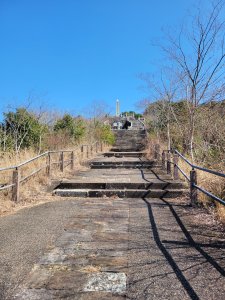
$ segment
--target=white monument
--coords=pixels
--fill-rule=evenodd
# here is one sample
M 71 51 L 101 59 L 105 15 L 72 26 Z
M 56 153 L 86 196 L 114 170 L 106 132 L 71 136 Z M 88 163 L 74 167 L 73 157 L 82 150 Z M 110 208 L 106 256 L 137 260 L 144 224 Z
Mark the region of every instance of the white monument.
M 119 117 L 120 115 L 120 104 L 118 98 L 116 101 L 116 117 Z

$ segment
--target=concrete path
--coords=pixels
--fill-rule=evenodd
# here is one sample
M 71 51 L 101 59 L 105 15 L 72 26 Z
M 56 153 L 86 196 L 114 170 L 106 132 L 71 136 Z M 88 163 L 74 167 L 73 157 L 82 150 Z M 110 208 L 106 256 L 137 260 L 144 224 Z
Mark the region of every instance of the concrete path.
M 70 299 L 202 299 L 225 299 L 225 239 L 224 232 L 205 210 L 198 208 L 193 209 L 188 204 L 188 199 L 182 198 L 171 199 L 147 198 L 122 198 L 112 195 L 111 197 L 97 198 L 61 198 L 61 201 L 53 202 L 36 207 L 22 210 L 17 214 L 0 219 L 1 249 L 1 272 L 0 276 L 1 288 L 1 299 L 27 299 L 31 300 Z M 112 169 L 92 169 L 77 173 L 72 182 L 113 182 L 121 183 L 125 182 L 138 183 L 171 180 L 159 170 L 140 169 Z M 103 161 L 107 158 L 99 157 L 97 161 Z

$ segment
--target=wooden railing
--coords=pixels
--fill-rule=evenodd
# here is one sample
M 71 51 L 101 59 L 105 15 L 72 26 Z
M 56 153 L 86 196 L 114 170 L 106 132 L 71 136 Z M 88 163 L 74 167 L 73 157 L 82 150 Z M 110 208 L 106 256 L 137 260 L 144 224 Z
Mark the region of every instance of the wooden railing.
M 164 169 L 167 173 L 172 175 L 175 180 L 179 180 L 179 174 L 180 172 L 189 184 L 190 190 L 190 198 L 192 206 L 196 206 L 198 202 L 198 191 L 199 191 L 216 201 L 225 206 L 225 200 L 220 198 L 197 184 L 197 170 L 198 170 L 215 175 L 215 176 L 225 178 L 225 174 L 220 172 L 219 172 L 196 165 L 192 163 L 177 150 L 176 149 L 170 150 L 164 150 L 160 151 L 160 145 L 156 144 L 154 147 L 154 158 L 159 161 L 161 160 L 162 164 L 162 169 Z M 181 167 L 179 163 L 180 159 L 181 160 L 191 167 L 190 174 L 186 174 L 184 170 Z
M 10 178 L 11 178 L 10 182 L 0 184 L 0 191 L 11 190 L 12 192 L 12 201 L 19 202 L 20 198 L 20 185 L 25 183 L 35 175 L 45 169 L 47 177 L 51 177 L 52 171 L 53 166 L 56 165 L 61 172 L 65 172 L 64 171 L 66 167 L 70 166 L 71 170 L 74 169 L 76 156 L 76 152 L 80 151 L 82 159 L 87 159 L 91 157 L 94 153 L 102 152 L 106 144 L 103 142 L 96 142 L 92 144 L 84 144 L 74 150 L 65 150 L 47 151 L 26 161 L 14 166 L 4 167 L 6 168 L 0 168 L 0 172 L 12 172 Z M 24 168 L 29 166 L 29 170 L 31 169 L 30 164 L 35 163 L 36 169 L 32 170 L 30 174 L 23 175 Z M 58 156 L 56 161 L 53 160 L 56 154 Z

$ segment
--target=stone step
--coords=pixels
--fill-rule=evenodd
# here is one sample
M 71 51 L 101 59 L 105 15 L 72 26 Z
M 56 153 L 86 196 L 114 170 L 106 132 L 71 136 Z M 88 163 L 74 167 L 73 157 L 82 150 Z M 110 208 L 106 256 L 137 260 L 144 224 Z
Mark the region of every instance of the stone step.
M 100 189 L 57 189 L 52 193 L 58 196 L 67 197 L 87 197 L 96 198 L 96 197 L 100 198 L 109 197 L 130 198 L 173 198 L 180 197 L 186 194 L 188 190 L 184 189 L 176 189 L 166 190 L 168 189 L 162 190 L 158 189 L 144 190 L 128 189 L 124 190 L 118 189 L 119 190 L 113 189 L 106 189 L 108 190 Z
M 183 182 L 179 181 L 166 181 L 138 182 L 76 182 L 71 180 L 69 181 L 64 181 L 59 184 L 55 189 L 101 189 L 107 190 L 118 189 L 122 190 L 127 189 L 143 190 L 158 189 L 163 190 L 184 189 L 188 186 Z

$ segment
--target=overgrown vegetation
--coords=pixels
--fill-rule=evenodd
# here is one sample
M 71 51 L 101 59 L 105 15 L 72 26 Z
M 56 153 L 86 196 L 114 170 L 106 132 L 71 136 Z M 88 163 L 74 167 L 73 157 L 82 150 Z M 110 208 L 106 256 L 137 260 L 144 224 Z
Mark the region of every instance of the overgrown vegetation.
M 3 115 L 4 118 L 0 124 L 0 148 L 1 168 L 18 165 L 20 163 L 28 160 L 47 150 L 61 150 L 70 149 L 74 151 L 75 155 L 74 169 L 82 168 L 81 162 L 86 158 L 86 152 L 81 153 L 81 144 L 85 144 L 90 145 L 97 141 L 112 144 L 114 141 L 114 136 L 109 126 L 105 124 L 105 119 L 101 117 L 84 118 L 80 116 L 74 116 L 70 114 L 64 114 L 63 116 L 51 117 L 55 115 L 50 112 L 36 113 L 23 106 L 14 110 L 7 111 Z M 32 201 L 32 205 L 41 201 L 45 201 L 52 198 L 45 194 L 45 187 L 50 183 L 50 179 L 47 175 L 46 157 L 44 156 L 27 164 L 20 168 L 20 174 L 22 178 L 28 176 L 38 169 L 42 169 L 35 176 L 31 176 L 28 181 L 21 183 L 20 191 L 21 199 L 20 203 L 16 204 L 11 201 L 12 193 L 12 189 L 5 189 L 0 191 L 0 214 L 9 212 L 24 205 L 29 205 Z M 60 170 L 61 152 L 54 151 L 51 155 L 51 161 L 54 162 L 51 166 L 51 175 L 55 179 L 62 178 L 62 173 Z M 13 170 L 10 169 L 0 172 L 0 188 L 12 183 L 12 174 Z M 68 178 L 74 174 L 72 170 L 67 166 L 63 175 Z M 64 152 L 64 161 L 71 161 L 71 152 Z M 106 149 L 103 144 L 103 151 Z
M 51 117 L 47 117 L 42 114 L 33 112 L 24 107 L 19 108 L 3 113 L 3 120 L 0 124 L 0 150 L 3 154 L 7 152 L 14 152 L 17 157 L 21 150 L 33 149 L 37 154 L 46 150 L 63 149 L 73 146 L 86 141 L 90 142 L 99 141 L 104 141 L 110 144 L 114 142 L 114 137 L 108 126 L 104 125 L 104 119 L 97 120 L 94 118 L 86 119 L 82 117 L 66 114 L 61 117 L 57 117 L 53 121 Z
M 197 162 L 201 162 L 202 165 L 209 166 L 222 170 L 225 162 L 225 101 L 219 102 L 213 102 L 200 105 L 196 111 L 196 119 L 199 120 L 195 129 L 194 155 Z M 169 108 L 171 112 L 170 121 L 170 147 L 177 149 L 186 155 L 190 155 L 188 144 L 189 126 L 189 115 L 187 102 L 184 100 L 177 102 L 172 102 Z M 165 117 L 168 107 L 165 106 L 162 99 L 151 104 L 149 104 L 144 113 L 150 135 L 159 137 L 157 138 L 167 143 L 168 137 L 167 119 Z

